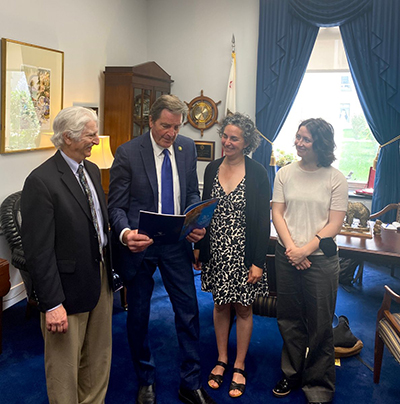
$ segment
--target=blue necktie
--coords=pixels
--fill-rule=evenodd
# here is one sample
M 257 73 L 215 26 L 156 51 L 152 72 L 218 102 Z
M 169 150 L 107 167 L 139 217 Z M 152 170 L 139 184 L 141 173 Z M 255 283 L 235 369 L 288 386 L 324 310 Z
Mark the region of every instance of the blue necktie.
M 164 158 L 161 171 L 161 197 L 162 213 L 167 214 L 174 214 L 174 208 L 173 185 L 172 168 L 168 150 L 164 148 L 163 154 L 164 152 Z

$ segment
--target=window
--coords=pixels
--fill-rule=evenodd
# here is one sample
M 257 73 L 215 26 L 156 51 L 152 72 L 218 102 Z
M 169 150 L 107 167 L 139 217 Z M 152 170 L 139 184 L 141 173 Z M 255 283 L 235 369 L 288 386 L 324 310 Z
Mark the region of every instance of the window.
M 339 29 L 335 28 L 321 28 L 308 65 L 307 70 L 292 108 L 274 144 L 274 152 L 279 162 L 279 156 L 286 156 L 286 161 L 296 154 L 294 147 L 294 136 L 301 121 L 305 119 L 321 117 L 333 125 L 335 132 L 335 142 L 337 147 L 335 154 L 337 160 L 333 163 L 350 181 L 364 184 L 368 181 L 369 169 L 372 165 L 378 148 L 378 144 L 370 131 L 357 96 L 346 59 Z

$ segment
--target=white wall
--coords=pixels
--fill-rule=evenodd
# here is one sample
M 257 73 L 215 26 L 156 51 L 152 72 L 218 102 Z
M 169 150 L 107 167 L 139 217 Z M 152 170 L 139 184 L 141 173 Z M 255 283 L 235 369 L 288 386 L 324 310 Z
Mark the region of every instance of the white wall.
M 172 92 L 188 103 L 203 90 L 205 95 L 217 102 L 221 100 L 219 107 L 219 119 L 224 117 L 226 92 L 231 61 L 231 44 L 232 34 L 235 34 L 237 65 L 237 111 L 248 114 L 253 120 L 255 112 L 256 72 L 257 55 L 259 0 L 201 0 L 148 0 L 148 60 L 154 60 L 170 74 L 173 80 Z M 204 132 L 203 140 L 216 142 L 215 158 L 221 157 L 221 149 L 216 125 Z M 180 132 L 196 140 L 201 140 L 200 132 L 187 123 Z M 202 183 L 204 169 L 207 163 L 198 161 L 199 179 Z
M 195 0 L 78 0 L 60 1 L 0 0 L 0 36 L 7 38 L 64 51 L 65 64 L 64 87 L 64 107 L 77 103 L 100 106 L 100 120 L 102 111 L 103 89 L 103 71 L 105 66 L 118 65 L 132 66 L 148 61 L 156 61 L 174 80 L 172 92 L 188 103 L 202 91 L 216 102 L 221 101 L 219 105 L 219 118 L 224 116 L 226 91 L 231 60 L 231 38 L 234 33 L 236 40 L 237 68 L 237 110 L 254 118 L 259 4 L 259 0 L 204 0 L 200 2 Z M 21 189 L 25 178 L 30 171 L 53 154 L 54 150 L 47 150 L 4 155 L 0 155 L 0 202 L 10 194 Z M 5 309 L 25 297 L 23 287 L 17 269 L 11 268 L 12 289 L 5 299 Z M 215 158 L 222 154 L 216 125 L 205 132 L 202 140 L 216 141 Z M 201 140 L 200 132 L 188 125 L 183 126 L 182 133 L 196 140 Z M 4 237 L 0 235 L 0 257 L 10 260 L 10 253 Z M 199 179 L 202 183 L 204 169 L 207 163 L 198 162 Z
M 102 107 L 103 70 L 106 65 L 133 65 L 147 61 L 147 46 L 146 33 L 147 5 L 146 0 L 71 0 L 67 1 L 55 0 L 50 1 L 38 0 L 34 1 L 24 0 L 0 0 L 0 37 L 6 38 L 63 51 L 64 55 L 64 107 L 70 106 L 74 103 L 85 103 Z M 54 153 L 54 149 L 49 150 L 7 154 L 0 155 L 0 203 L 10 194 L 21 189 L 25 178 L 32 170 Z M 12 289 L 4 299 L 4 309 L 25 297 L 22 281 L 17 270 L 12 267 L 11 272 Z M 11 257 L 5 238 L 0 235 L 0 256 L 10 261 Z

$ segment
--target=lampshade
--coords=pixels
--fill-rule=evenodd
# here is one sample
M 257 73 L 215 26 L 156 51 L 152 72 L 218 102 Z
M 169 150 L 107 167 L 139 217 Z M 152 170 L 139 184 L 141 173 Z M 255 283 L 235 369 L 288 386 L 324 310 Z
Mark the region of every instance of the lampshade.
M 113 162 L 114 158 L 111 151 L 110 146 L 110 140 L 109 136 L 99 136 L 99 144 L 93 146 L 91 152 L 91 156 L 86 159 L 94 163 L 101 169 L 105 169 L 110 168 Z

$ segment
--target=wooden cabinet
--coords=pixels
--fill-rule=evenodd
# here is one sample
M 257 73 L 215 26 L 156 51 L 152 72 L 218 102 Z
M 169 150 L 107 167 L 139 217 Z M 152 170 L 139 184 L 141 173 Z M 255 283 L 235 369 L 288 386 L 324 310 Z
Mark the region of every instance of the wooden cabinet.
M 170 75 L 165 72 L 156 62 L 149 62 L 131 67 L 105 67 L 104 117 L 104 134 L 110 136 L 110 143 L 111 149 L 114 155 L 118 146 L 136 137 L 141 135 L 149 130 L 149 111 L 154 101 L 162 94 L 169 94 L 172 81 Z M 109 170 L 103 170 L 102 176 L 103 188 L 108 194 Z

